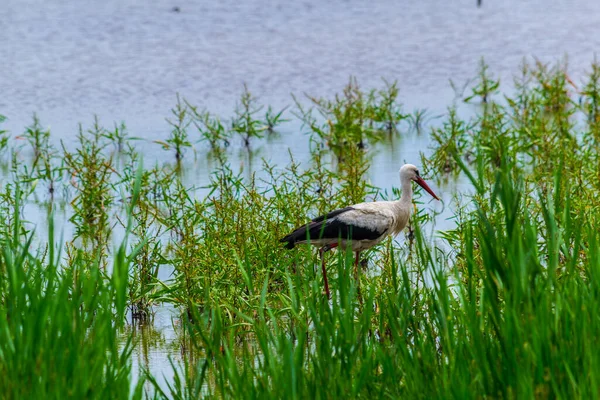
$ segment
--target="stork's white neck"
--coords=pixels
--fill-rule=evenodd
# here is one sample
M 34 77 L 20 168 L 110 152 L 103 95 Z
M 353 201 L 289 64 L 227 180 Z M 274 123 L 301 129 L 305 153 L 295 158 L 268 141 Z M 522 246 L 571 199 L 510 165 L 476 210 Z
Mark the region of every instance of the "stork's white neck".
M 412 201 L 413 190 L 412 188 L 411 179 L 408 179 L 402 176 L 401 181 L 401 187 L 402 191 L 401 193 L 400 202 L 404 204 L 410 204 Z

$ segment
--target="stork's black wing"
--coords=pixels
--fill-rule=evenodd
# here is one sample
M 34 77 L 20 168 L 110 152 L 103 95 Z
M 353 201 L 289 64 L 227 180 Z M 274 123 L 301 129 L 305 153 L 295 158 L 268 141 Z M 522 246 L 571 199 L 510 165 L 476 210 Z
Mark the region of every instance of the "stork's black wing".
M 358 223 L 351 223 L 343 219 L 343 214 L 349 211 L 356 210 L 352 207 L 347 207 L 333 211 L 326 215 L 321 216 L 314 219 L 309 223 L 295 230 L 290 234 L 280 240 L 280 242 L 286 242 L 286 248 L 292 249 L 297 242 L 308 240 L 323 239 L 337 239 L 360 240 L 374 240 L 380 237 L 384 232 L 363 226 Z

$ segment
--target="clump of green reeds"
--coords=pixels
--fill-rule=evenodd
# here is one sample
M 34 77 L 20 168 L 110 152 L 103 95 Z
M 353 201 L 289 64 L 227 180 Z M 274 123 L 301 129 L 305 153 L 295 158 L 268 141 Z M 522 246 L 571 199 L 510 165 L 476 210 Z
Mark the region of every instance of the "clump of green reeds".
M 133 387 L 131 380 L 131 366 L 130 357 L 133 344 L 129 339 L 122 344 L 118 331 L 123 327 L 126 307 L 127 275 L 129 260 L 126 256 L 124 243 L 113 257 L 112 272 L 106 276 L 98 261 L 91 263 L 81 258 L 72 259 L 70 264 L 64 265 L 61 252 L 61 243 L 56 240 L 52 217 L 48 227 L 48 241 L 44 253 L 37 252 L 32 246 L 33 232 L 22 234 L 20 191 L 18 185 L 13 188 L 14 204 L 12 219 L 13 233 L 2 232 L 3 244 L 0 257 L 0 383 L 3 398 L 11 399 L 30 398 L 141 398 L 143 380 Z
M 168 150 L 172 149 L 175 153 L 175 157 L 178 163 L 183 159 L 185 149 L 192 147 L 187 130 L 192 122 L 185 104 L 178 95 L 176 106 L 171 111 L 174 118 L 166 121 L 173 127 L 170 137 L 164 142 L 156 141 L 164 146 L 162 147 Z
M 19 138 L 27 141 L 33 153 L 33 157 L 30 165 L 23 163 L 21 173 L 20 182 L 25 183 L 31 183 L 40 180 L 48 185 L 47 188 L 51 200 L 54 200 L 57 185 L 63 178 L 65 170 L 63 161 L 59 156 L 57 149 L 50 142 L 50 129 L 43 129 L 38 117 L 34 115 L 32 124 L 26 130 Z
M 193 123 L 197 128 L 203 140 L 208 142 L 212 152 L 220 154 L 230 145 L 230 140 L 231 132 L 226 129 L 220 118 L 207 112 L 200 112 L 197 107 L 190 104 L 186 103 L 193 117 Z
M 107 156 L 105 152 L 106 143 L 102 140 L 104 131 L 97 119 L 92 127 L 86 135 L 81 127 L 78 135 L 79 147 L 74 151 L 67 150 L 63 144 L 63 149 L 65 166 L 68 170 L 71 185 L 75 191 L 75 197 L 71 203 L 73 213 L 70 219 L 76 230 L 73 245 L 70 249 L 70 257 L 85 257 L 91 262 L 105 263 L 112 226 L 110 219 L 110 209 L 114 201 L 114 194 L 111 184 L 115 171 L 113 165 L 112 156 Z M 82 244 L 74 243 L 78 238 Z
M 305 125 L 309 127 L 312 134 L 327 146 L 337 156 L 338 160 L 350 163 L 354 160 L 352 156 L 353 152 L 364 149 L 368 143 L 375 143 L 386 138 L 382 133 L 395 134 L 399 132 L 398 124 L 409 117 L 402 113 L 401 105 L 398 101 L 399 92 L 396 83 L 387 83 L 384 89 L 365 92 L 361 90 L 356 79 L 351 79 L 341 95 L 336 95 L 334 99 L 321 98 L 308 96 L 315 109 L 304 106 L 296 98 L 297 113 Z
M 138 193 L 135 203 L 131 203 L 130 216 L 123 222 L 130 223 L 131 234 L 137 239 L 131 246 L 135 255 L 131 262 L 128 304 L 132 317 L 142 322 L 148 322 L 153 314 L 152 309 L 156 296 L 158 283 L 158 273 L 161 265 L 166 262 L 161 238 L 163 225 L 159 223 L 160 217 L 160 209 L 164 199 L 163 194 L 156 188 L 164 186 L 173 179 L 174 172 L 161 170 L 157 168 L 149 170 L 140 170 L 142 161 L 133 156 L 130 163 L 124 168 L 123 179 L 127 186 L 126 201 L 132 201 L 134 193 Z
M 247 85 L 244 84 L 244 89 L 239 103 L 236 109 L 236 115 L 232 122 L 232 132 L 238 134 L 242 139 L 244 147 L 249 148 L 250 146 L 250 140 L 253 138 L 261 138 L 263 133 L 268 127 L 264 126 L 259 119 L 255 118 L 255 116 L 262 108 L 262 106 L 258 106 L 256 97 L 253 96 L 248 89 Z

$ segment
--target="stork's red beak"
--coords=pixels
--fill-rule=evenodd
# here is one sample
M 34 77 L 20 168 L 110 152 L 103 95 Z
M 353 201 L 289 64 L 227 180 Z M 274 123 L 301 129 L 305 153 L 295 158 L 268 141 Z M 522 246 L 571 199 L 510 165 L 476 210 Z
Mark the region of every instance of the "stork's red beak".
M 422 178 L 417 176 L 415 179 L 416 183 L 419 185 L 428 192 L 431 196 L 437 200 L 440 200 L 428 185 Z

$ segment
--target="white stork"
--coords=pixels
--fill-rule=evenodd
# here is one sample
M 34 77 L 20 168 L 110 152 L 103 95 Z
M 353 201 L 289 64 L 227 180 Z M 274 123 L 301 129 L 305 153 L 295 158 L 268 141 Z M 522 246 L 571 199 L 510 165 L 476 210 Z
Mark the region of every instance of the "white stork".
M 326 295 L 330 298 L 330 293 L 326 274 L 324 253 L 338 246 L 344 249 L 352 249 L 355 253 L 355 274 L 357 273 L 360 252 L 370 248 L 379 243 L 390 234 L 397 234 L 404 229 L 408 221 L 412 208 L 412 188 L 411 181 L 415 181 L 419 185 L 437 200 L 440 200 L 420 176 L 417 167 L 411 164 L 405 164 L 399 171 L 402 192 L 400 200 L 392 201 L 366 202 L 335 210 L 325 215 L 317 217 L 307 224 L 298 228 L 279 241 L 286 243 L 286 248 L 291 249 L 297 244 L 308 244 L 319 246 L 322 263 L 322 271 Z

